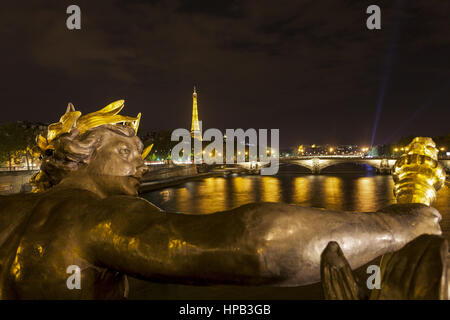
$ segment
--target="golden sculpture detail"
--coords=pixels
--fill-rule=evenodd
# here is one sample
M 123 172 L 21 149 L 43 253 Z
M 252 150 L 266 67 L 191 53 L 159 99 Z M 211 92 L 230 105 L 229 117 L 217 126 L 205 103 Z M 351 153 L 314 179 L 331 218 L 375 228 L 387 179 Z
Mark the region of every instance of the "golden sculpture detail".
M 150 145 L 144 149 L 141 156 L 144 161 L 145 159 L 152 149 L 152 147 L 155 145 L 153 144 Z
M 37 144 L 42 151 L 49 149 L 53 149 L 51 142 L 58 136 L 65 133 L 69 133 L 75 127 L 81 135 L 90 129 L 106 124 L 112 124 L 123 123 L 131 127 L 137 132 L 140 123 L 141 113 L 134 117 L 125 116 L 117 114 L 124 108 L 124 100 L 117 100 L 98 111 L 82 116 L 80 111 L 76 111 L 72 103 L 69 102 L 65 114 L 60 118 L 59 122 L 49 125 L 46 139 L 40 135 L 37 138 Z
M 445 171 L 438 161 L 438 150 L 432 139 L 427 137 L 415 137 L 412 141 L 406 148 L 404 154 L 398 159 L 393 168 L 393 178 L 395 183 L 394 192 L 398 203 L 421 203 L 430 206 L 436 198 L 436 192 L 441 188 L 445 181 L 446 177 Z

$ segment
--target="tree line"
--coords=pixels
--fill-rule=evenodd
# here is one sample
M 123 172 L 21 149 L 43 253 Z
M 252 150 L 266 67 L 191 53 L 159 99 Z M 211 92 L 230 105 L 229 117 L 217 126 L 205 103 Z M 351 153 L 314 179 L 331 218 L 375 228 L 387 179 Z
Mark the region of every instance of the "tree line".
M 37 159 L 38 155 L 36 152 L 36 136 L 44 131 L 45 125 L 37 125 L 20 122 L 15 123 L 8 123 L 0 124 L 0 167 L 8 167 L 10 171 L 18 164 L 25 164 L 29 171 L 32 167 L 32 163 Z

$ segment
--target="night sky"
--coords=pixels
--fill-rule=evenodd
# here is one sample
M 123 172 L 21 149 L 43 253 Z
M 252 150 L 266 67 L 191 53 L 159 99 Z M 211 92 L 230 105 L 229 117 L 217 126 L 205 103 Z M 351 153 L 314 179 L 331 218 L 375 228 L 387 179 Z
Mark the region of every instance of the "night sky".
M 2 1 L 0 19 L 1 50 L 0 61 L 2 78 L 0 88 L 2 107 L 0 122 L 23 120 L 51 123 L 57 121 L 70 101 L 84 113 L 92 112 L 117 99 L 126 99 L 123 115 L 143 114 L 140 131 L 182 128 L 190 129 L 193 85 L 198 87 L 199 118 L 203 121 L 203 128 L 280 128 L 280 146 L 287 147 L 302 144 L 341 143 L 370 145 L 376 121 L 377 105 L 381 107 L 374 143 L 387 143 L 409 134 L 432 136 L 450 134 L 450 1 L 371 1 L 353 0 L 239 1 L 195 0 L 143 1 Z M 374 3 L 381 7 L 382 29 L 371 31 L 366 28 L 366 7 Z M 66 7 L 75 3 L 81 7 L 81 30 L 67 30 L 66 25 Z

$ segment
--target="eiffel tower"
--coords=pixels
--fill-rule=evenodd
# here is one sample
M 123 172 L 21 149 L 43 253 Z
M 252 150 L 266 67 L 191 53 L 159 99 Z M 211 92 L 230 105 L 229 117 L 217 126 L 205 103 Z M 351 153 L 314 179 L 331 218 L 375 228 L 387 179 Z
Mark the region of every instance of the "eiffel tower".
M 202 139 L 201 133 L 199 125 L 198 115 L 197 100 L 197 95 L 196 88 L 194 85 L 193 98 L 193 107 L 192 116 L 191 135 L 192 137 L 201 141 Z

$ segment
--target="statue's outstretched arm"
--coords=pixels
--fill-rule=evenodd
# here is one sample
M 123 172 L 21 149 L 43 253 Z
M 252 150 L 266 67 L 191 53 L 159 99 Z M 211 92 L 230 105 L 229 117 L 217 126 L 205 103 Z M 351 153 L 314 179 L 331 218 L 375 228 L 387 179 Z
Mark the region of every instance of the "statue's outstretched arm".
M 100 216 L 97 222 L 92 224 L 87 231 L 86 242 L 87 252 L 92 252 L 92 260 L 100 265 L 141 278 L 157 281 L 204 284 L 217 283 L 230 283 L 251 284 L 275 282 L 272 277 L 264 278 L 262 272 L 264 268 L 258 249 L 257 236 L 252 234 L 254 241 L 250 241 L 248 235 L 252 227 L 245 219 L 249 216 L 243 212 L 251 208 L 207 215 L 191 215 L 163 212 L 145 200 L 128 197 L 113 197 L 103 201 L 102 206 L 97 206 L 92 210 L 97 210 L 96 216 Z
M 137 277 L 151 280 L 192 284 L 227 284 L 296 286 L 320 281 L 320 255 L 329 241 L 336 241 L 340 245 L 352 268 L 356 268 L 387 252 L 396 250 L 422 233 L 440 234 L 439 215 L 435 209 L 422 205 L 399 205 L 389 208 L 385 212 L 367 213 L 336 212 L 277 203 L 261 203 L 245 205 L 229 211 L 205 215 L 190 215 L 162 212 L 145 200 L 128 197 L 113 197 L 102 201 L 100 206 L 94 206 L 96 219 L 86 229 L 86 246 L 94 263 Z

